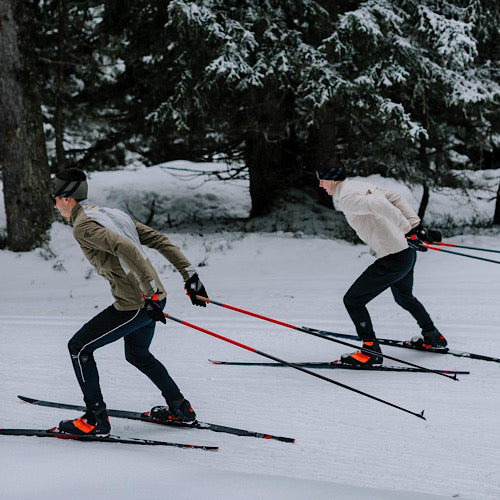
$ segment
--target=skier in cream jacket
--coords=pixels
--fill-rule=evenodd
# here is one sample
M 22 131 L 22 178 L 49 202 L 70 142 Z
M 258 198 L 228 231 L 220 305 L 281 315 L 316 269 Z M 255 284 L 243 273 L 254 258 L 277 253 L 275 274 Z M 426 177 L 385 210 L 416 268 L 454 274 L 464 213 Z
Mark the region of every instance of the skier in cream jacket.
M 421 329 L 421 336 L 414 337 L 412 341 L 418 348 L 443 347 L 448 343 L 437 329 L 425 308 L 413 295 L 413 275 L 417 250 L 423 251 L 427 250 L 421 241 L 441 241 L 441 235 L 439 231 L 424 228 L 420 223 L 420 219 L 408 202 L 398 193 L 377 187 L 373 184 L 346 179 L 345 166 L 338 159 L 332 159 L 320 165 L 316 172 L 320 187 L 333 197 L 335 207 L 344 213 L 347 221 L 361 240 L 369 246 L 372 254 L 376 257 L 376 261 L 359 276 L 344 296 L 344 304 L 363 343 L 360 351 L 342 356 L 342 363 L 359 366 L 377 365 L 382 363 L 381 351 L 366 304 L 389 287 L 396 302 L 414 317 Z

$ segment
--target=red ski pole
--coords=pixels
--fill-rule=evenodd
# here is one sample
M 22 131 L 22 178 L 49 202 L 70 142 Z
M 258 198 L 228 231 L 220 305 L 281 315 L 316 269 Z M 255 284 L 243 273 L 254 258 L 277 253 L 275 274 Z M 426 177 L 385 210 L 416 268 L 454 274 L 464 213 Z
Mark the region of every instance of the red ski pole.
M 450 247 L 480 251 L 496 253 L 500 253 L 500 250 L 490 249 L 488 249 L 477 247 L 460 245 L 442 242 L 426 242 L 426 243 L 433 245 Z
M 429 249 L 442 252 L 461 256 L 475 259 L 494 263 L 500 264 L 500 261 L 498 261 L 481 257 L 476 256 L 453 251 L 435 247 L 430 245 L 424 242 L 424 246 Z
M 290 324 L 249 311 L 226 304 L 221 303 L 211 299 L 197 295 L 197 298 L 206 302 L 244 314 L 292 329 L 303 332 L 310 335 L 340 344 L 356 349 L 358 349 L 358 346 L 335 338 L 327 337 L 318 333 Z M 437 372 L 434 370 L 403 360 L 382 353 L 374 352 L 364 347 L 363 348 L 364 351 L 414 367 L 421 369 L 427 372 L 434 373 L 438 375 L 458 381 L 456 374 L 452 376 L 441 372 Z
M 367 393 L 352 387 L 311 371 L 302 367 L 297 366 L 292 363 L 286 361 L 231 339 L 223 336 L 211 331 L 164 313 L 165 318 L 172 320 L 196 330 L 214 337 L 249 351 L 308 374 L 362 395 L 371 399 L 375 400 L 392 407 L 413 415 L 419 418 L 426 420 L 423 414 L 425 412 L 417 413 Z

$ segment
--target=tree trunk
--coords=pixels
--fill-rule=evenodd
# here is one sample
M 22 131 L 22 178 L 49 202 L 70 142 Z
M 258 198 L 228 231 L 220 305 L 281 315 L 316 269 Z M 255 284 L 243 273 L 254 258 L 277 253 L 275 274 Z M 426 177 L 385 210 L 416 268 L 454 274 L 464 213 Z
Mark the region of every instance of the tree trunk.
M 266 140 L 264 134 L 258 132 L 248 133 L 245 142 L 245 149 L 244 153 L 245 163 L 249 171 L 250 193 L 252 205 L 250 216 L 253 217 L 267 215 L 271 210 L 278 190 L 282 191 L 291 186 L 297 174 L 295 153 L 296 144 L 293 136 L 287 139 L 272 141 Z
M 64 170 L 66 163 L 66 155 L 64 147 L 64 104 L 63 100 L 64 90 L 64 66 L 67 57 L 65 47 L 68 42 L 67 37 L 66 28 L 68 21 L 66 4 L 65 0 L 58 0 L 58 22 L 57 45 L 57 50 L 58 54 L 56 68 L 56 98 L 54 120 L 55 147 L 56 155 L 56 168 L 58 172 Z
M 423 188 L 423 193 L 421 201 L 419 207 L 418 211 L 418 215 L 421 220 L 423 220 L 429 200 L 429 194 L 430 192 L 428 184 L 425 182 L 422 184 Z
M 500 225 L 500 184 L 497 193 L 497 197 L 496 202 L 495 211 L 493 219 L 493 224 L 496 225 Z
M 27 251 L 33 248 L 41 241 L 53 218 L 53 209 L 48 195 L 50 191 L 50 174 L 47 158 L 40 105 L 35 83 L 29 69 L 33 67 L 21 52 L 20 41 L 29 38 L 22 35 L 15 17 L 17 5 L 22 12 L 22 5 L 15 0 L 2 0 L 0 4 L 0 161 L 2 167 L 3 186 L 7 224 L 7 244 L 12 251 Z
M 429 161 L 426 149 L 427 145 L 427 141 L 423 134 L 420 138 L 419 155 L 420 169 L 422 172 L 423 181 L 422 182 L 423 189 L 423 193 L 421 201 L 419 206 L 418 213 L 419 218 L 423 221 L 425 215 L 426 209 L 428 205 L 430 193 L 429 184 L 426 179 L 427 176 L 430 170 L 429 167 Z
M 251 133 L 247 138 L 245 142 L 245 162 L 249 172 L 250 192 L 252 205 L 250 213 L 251 217 L 266 215 L 271 211 L 272 203 L 277 187 L 274 175 L 278 165 L 279 158 L 276 158 L 275 143 L 267 143 L 262 135 L 255 133 Z

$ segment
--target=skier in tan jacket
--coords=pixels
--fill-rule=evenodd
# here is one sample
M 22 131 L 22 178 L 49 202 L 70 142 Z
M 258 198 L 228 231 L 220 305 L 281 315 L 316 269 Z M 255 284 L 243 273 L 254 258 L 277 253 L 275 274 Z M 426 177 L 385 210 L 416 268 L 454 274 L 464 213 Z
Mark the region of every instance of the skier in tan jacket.
M 416 250 L 427 251 L 426 247 L 422 245 L 422 241 L 441 241 L 441 232 L 421 227 L 419 217 L 405 199 L 398 193 L 380 188 L 369 183 L 350 180 L 346 179 L 346 171 L 341 161 L 332 159 L 320 165 L 317 171 L 319 186 L 332 196 L 336 208 L 344 213 L 348 223 L 353 228 L 360 239 L 369 246 L 372 254 L 376 257 L 376 261 L 363 272 L 348 290 L 344 297 L 345 306 L 363 343 L 361 351 L 342 356 L 341 361 L 347 364 L 362 366 L 381 364 L 382 360 L 380 345 L 377 340 L 366 304 L 389 287 L 396 302 L 413 316 L 421 328 L 421 337 L 413 337 L 412 342 L 419 348 L 447 346 L 446 340 L 436 328 L 426 309 L 413 295 L 413 272 L 416 260 Z
M 126 360 L 145 374 L 160 390 L 168 406 L 156 406 L 150 412 L 152 417 L 162 420 L 175 420 L 189 423 L 195 421 L 195 412 L 165 368 L 149 351 L 157 321 L 166 322 L 163 312 L 166 301 L 166 291 L 144 250 L 143 245 L 157 250 L 174 266 L 184 279 L 186 291 L 194 305 L 205 307 L 207 303 L 197 300 L 196 295 L 209 297 L 195 270 L 181 251 L 159 232 L 131 219 L 127 214 L 117 209 L 100 207 L 86 200 L 88 188 L 85 172 L 72 168 L 57 174 L 53 180 L 52 198 L 56 209 L 73 227 L 73 234 L 86 258 L 109 283 L 115 302 L 85 324 L 69 341 L 68 346 L 75 374 L 82 391 L 87 410 L 81 418 L 59 422 L 59 430 L 74 434 L 101 435 L 109 434 L 110 426 L 99 382 L 99 376 L 93 353 L 97 349 L 123 337 Z

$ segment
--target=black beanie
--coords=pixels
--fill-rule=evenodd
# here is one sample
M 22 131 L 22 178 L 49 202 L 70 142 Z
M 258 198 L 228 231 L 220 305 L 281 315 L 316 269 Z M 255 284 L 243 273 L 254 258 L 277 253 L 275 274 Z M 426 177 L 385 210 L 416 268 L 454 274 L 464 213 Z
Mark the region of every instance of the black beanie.
M 338 161 L 332 162 L 320 163 L 316 171 L 317 178 L 320 180 L 325 180 L 342 181 L 346 179 L 346 171 L 344 166 Z
M 53 195 L 64 198 L 72 198 L 76 200 L 83 200 L 87 198 L 88 191 L 88 187 L 85 173 L 79 169 L 71 168 L 58 173 L 52 180 L 52 185 Z

